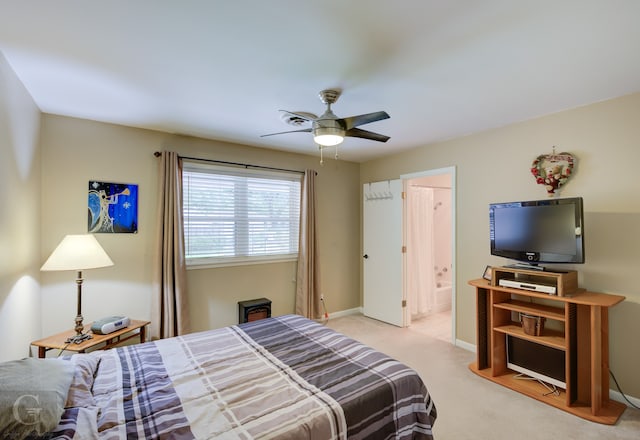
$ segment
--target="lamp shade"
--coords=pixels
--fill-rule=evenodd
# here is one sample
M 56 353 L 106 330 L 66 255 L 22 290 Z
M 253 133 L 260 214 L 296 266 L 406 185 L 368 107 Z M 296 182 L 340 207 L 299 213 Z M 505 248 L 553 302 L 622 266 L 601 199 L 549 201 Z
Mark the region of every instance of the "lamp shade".
M 55 271 L 80 270 L 105 267 L 114 265 L 113 261 L 109 257 L 94 236 L 90 234 L 82 235 L 66 235 L 41 268 L 41 271 Z

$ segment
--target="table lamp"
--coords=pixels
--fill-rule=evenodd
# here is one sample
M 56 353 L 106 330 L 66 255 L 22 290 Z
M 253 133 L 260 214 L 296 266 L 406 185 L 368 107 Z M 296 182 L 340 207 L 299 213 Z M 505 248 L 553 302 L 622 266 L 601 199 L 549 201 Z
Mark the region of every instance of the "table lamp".
M 82 270 L 111 266 L 114 264 L 93 235 L 89 234 L 83 235 L 66 235 L 41 268 L 41 271 L 62 271 L 73 270 L 77 271 L 77 315 L 75 319 L 75 328 L 76 334 L 68 339 L 66 343 L 74 343 L 78 344 L 92 337 L 90 333 L 83 333 L 83 318 L 81 313 L 82 279 Z

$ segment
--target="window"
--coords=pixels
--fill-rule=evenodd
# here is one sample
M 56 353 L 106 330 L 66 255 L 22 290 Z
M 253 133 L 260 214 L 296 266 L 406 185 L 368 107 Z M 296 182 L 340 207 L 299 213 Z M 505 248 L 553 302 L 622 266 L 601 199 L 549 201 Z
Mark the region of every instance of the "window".
M 183 208 L 185 228 L 185 251 L 188 266 L 216 266 L 292 260 L 297 259 L 300 213 L 301 174 L 263 170 L 256 170 L 184 161 L 183 174 Z

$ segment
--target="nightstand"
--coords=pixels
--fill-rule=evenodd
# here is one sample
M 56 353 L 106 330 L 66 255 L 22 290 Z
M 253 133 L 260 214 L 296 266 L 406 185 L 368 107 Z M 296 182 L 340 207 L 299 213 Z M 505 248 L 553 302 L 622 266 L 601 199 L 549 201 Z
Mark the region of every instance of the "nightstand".
M 38 358 L 45 358 L 47 350 L 56 349 L 80 353 L 83 353 L 91 349 L 104 350 L 115 347 L 133 338 L 139 337 L 140 343 L 146 342 L 146 327 L 151 321 L 131 320 L 129 326 L 105 335 L 91 333 L 93 338 L 84 341 L 79 344 L 64 342 L 70 337 L 75 335 L 75 330 L 70 330 L 32 342 L 31 345 L 38 347 Z M 84 327 L 84 332 L 90 332 L 91 322 Z

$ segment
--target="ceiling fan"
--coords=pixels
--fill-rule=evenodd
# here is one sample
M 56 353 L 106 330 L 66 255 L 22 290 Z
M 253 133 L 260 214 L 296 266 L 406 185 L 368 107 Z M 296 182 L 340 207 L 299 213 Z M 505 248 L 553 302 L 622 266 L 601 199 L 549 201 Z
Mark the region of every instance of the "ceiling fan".
M 285 110 L 280 110 L 288 115 L 292 119 L 297 126 L 307 122 L 311 123 L 311 127 L 302 129 L 268 134 L 263 135 L 260 137 L 270 136 L 288 133 L 303 132 L 308 132 L 313 133 L 314 140 L 318 145 L 321 150 L 324 147 L 335 146 L 341 143 L 345 137 L 357 137 L 382 142 L 388 141 L 391 137 L 358 128 L 359 126 L 391 117 L 386 112 L 381 111 L 343 118 L 339 118 L 331 111 L 331 105 L 337 101 L 341 94 L 341 90 L 335 89 L 328 89 L 319 92 L 319 98 L 327 107 L 326 111 L 319 117 L 308 113 L 297 112 L 293 112 Z

